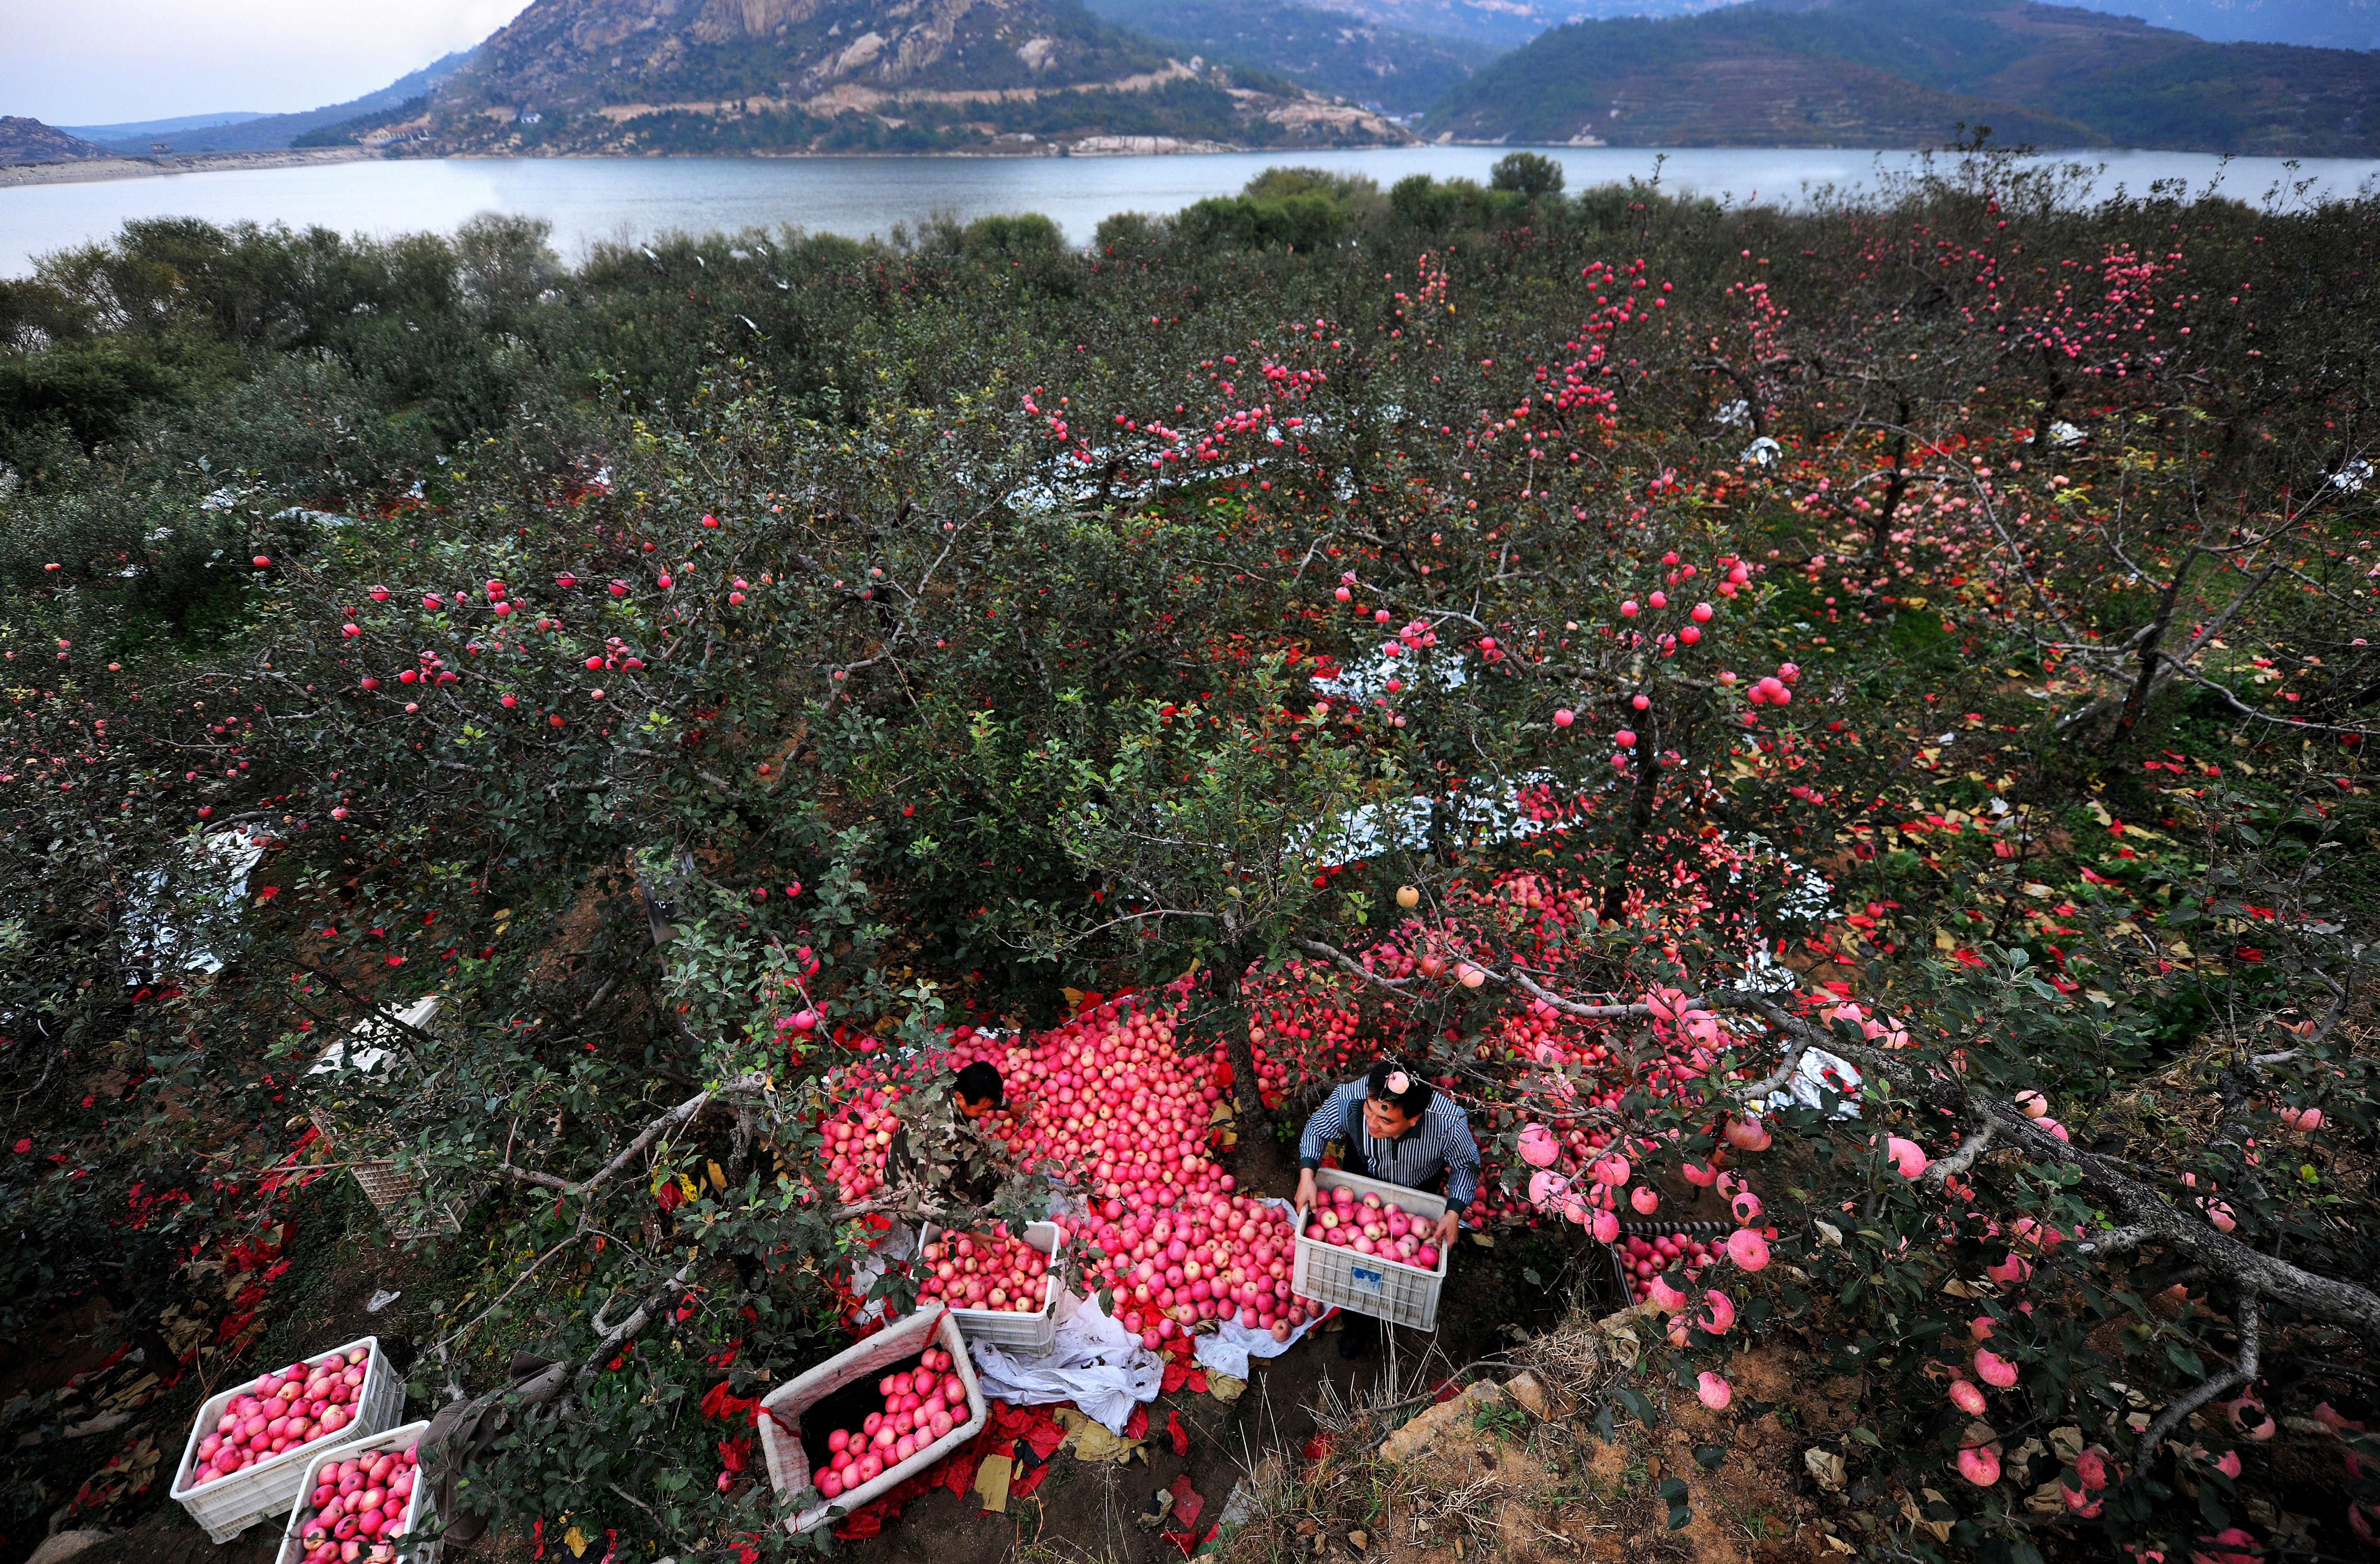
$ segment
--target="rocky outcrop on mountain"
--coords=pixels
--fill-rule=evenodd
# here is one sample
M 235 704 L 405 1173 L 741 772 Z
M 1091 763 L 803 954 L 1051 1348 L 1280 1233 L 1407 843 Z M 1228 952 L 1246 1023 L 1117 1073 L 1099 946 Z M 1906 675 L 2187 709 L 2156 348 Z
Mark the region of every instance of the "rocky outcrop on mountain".
M 385 126 L 342 127 L 343 132 L 404 152 L 519 154 L 1066 150 L 1080 140 L 1106 146 L 1115 138 L 1163 138 L 1180 145 L 1356 146 L 1401 142 L 1405 135 L 1379 115 L 1268 75 L 1179 58 L 1161 46 L 1100 21 L 1073 0 L 536 0 L 430 96 L 424 123 L 393 138 Z
M 55 164 L 115 156 L 109 149 L 67 134 L 31 117 L 0 116 L 0 166 Z

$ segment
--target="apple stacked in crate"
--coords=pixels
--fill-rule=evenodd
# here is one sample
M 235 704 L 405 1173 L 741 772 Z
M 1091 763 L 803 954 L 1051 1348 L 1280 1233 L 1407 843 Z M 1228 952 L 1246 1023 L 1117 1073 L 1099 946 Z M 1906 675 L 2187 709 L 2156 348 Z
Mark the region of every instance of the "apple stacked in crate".
M 881 1407 L 867 1413 L 856 1427 L 830 1430 L 825 1441 L 832 1459 L 828 1469 L 814 1475 L 820 1496 L 832 1501 L 849 1489 L 857 1488 L 945 1437 L 970 1418 L 967 1391 L 950 1352 L 935 1347 L 921 1353 L 917 1369 L 887 1375 L 877 1383 Z
M 267 1374 L 230 1400 L 212 1430 L 199 1438 L 194 1467 L 187 1485 L 194 1489 L 338 1431 L 354 1420 L 370 1364 L 368 1345 Z
M 414 1494 L 419 1477 L 417 1447 L 411 1443 L 399 1449 L 367 1449 L 347 1458 L 322 1461 L 314 1473 L 315 1486 L 301 1500 L 301 1512 L 312 1512 L 298 1531 L 305 1550 L 298 1564 L 357 1564 L 365 1559 L 384 1560 L 395 1558 L 394 1541 L 407 1531 L 415 1506 Z
M 924 1246 L 921 1256 L 928 1269 L 920 1289 L 921 1297 L 944 1300 L 953 1307 L 1036 1314 L 1046 1306 L 1050 1257 L 1038 1247 L 1003 1233 L 990 1235 L 946 1233 Z
M 1397 1202 L 1373 1191 L 1359 1194 L 1343 1183 L 1322 1194 L 1305 1231 L 1306 1238 L 1396 1261 L 1427 1270 L 1437 1268 L 1439 1253 L 1429 1238 L 1436 1220 L 1405 1211 Z

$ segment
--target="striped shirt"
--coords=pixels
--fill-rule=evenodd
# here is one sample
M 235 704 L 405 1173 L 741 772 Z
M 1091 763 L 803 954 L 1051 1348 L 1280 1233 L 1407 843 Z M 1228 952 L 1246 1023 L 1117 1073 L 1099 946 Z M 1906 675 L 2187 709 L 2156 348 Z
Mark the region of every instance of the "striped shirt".
M 1299 1143 L 1301 1167 L 1318 1169 L 1324 1146 L 1332 1140 L 1345 1142 L 1363 1160 L 1370 1177 L 1416 1189 L 1443 1170 L 1448 1174 L 1446 1194 L 1451 1208 L 1459 1211 L 1470 1204 L 1476 1191 L 1480 1169 L 1480 1155 L 1463 1111 L 1442 1092 L 1436 1092 L 1419 1120 L 1402 1135 L 1388 1140 L 1375 1139 L 1366 1127 L 1364 1108 L 1368 1093 L 1368 1081 L 1361 1078 L 1338 1088 L 1309 1119 Z

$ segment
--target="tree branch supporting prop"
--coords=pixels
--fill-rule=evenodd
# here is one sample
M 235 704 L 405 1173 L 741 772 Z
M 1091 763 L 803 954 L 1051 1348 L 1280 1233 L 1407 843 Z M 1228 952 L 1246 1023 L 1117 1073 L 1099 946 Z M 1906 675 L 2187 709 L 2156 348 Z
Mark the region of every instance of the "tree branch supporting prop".
M 577 1195 L 598 1188 L 619 1173 L 659 1138 L 695 1118 L 715 1097 L 748 1095 L 765 1090 L 768 1078 L 753 1073 L 733 1077 L 691 1097 L 653 1120 L 601 1169 L 586 1180 L 575 1182 L 546 1173 L 520 1168 L 508 1161 L 500 1164 L 496 1171 L 517 1182 L 551 1189 L 566 1195 Z
M 2160 1192 L 2123 1172 L 2112 1160 L 2083 1151 L 2043 1130 L 2011 1101 L 1973 1097 L 1956 1076 L 1937 1073 L 1921 1080 L 1904 1059 L 1833 1037 L 1763 998 L 1738 998 L 1803 1046 L 1828 1048 L 1878 1073 L 1911 1097 L 1958 1115 L 1976 1132 L 1991 1127 L 1999 1145 L 2041 1163 L 2073 1169 L 2083 1186 L 2126 1224 L 2122 1230 L 2184 1255 L 2240 1289 L 2374 1338 L 2380 1338 L 2380 1295 L 2356 1284 L 2311 1272 L 2276 1256 L 2265 1255 L 2172 1205 Z

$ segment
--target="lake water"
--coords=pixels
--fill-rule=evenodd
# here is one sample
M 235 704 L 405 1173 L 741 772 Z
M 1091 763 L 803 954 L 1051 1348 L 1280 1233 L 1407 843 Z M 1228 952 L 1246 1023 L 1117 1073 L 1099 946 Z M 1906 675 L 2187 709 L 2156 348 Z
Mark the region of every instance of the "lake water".
M 370 162 L 273 170 L 210 172 L 101 182 L 0 188 L 0 275 L 26 275 L 34 257 L 111 236 L 127 218 L 181 214 L 224 224 L 248 219 L 376 235 L 451 228 L 476 213 L 491 211 L 548 218 L 564 258 L 576 261 L 591 241 L 783 224 L 854 236 L 884 235 L 896 224 L 946 212 L 965 220 L 990 213 L 1043 212 L 1075 243 L 1087 242 L 1101 218 L 1123 210 L 1167 213 L 1207 196 L 1234 192 L 1263 168 L 1291 163 L 1364 173 L 1386 187 L 1410 173 L 1482 178 L 1505 148 L 1444 146 L 1377 151 L 1081 158 L 527 159 Z M 1792 205 L 1815 187 L 1859 187 L 1915 162 L 1915 153 L 1808 149 L 1627 149 L 1541 148 L 1563 164 L 1571 190 L 1659 176 L 1666 188 L 1740 201 Z M 2300 180 L 2312 182 L 2304 199 L 2350 194 L 2380 176 L 2380 160 L 2223 159 L 2188 152 L 2075 153 L 2104 169 L 2097 189 L 2143 191 L 2154 180 L 2182 179 L 2194 191 L 2217 181 L 2227 194 L 2257 203 Z

